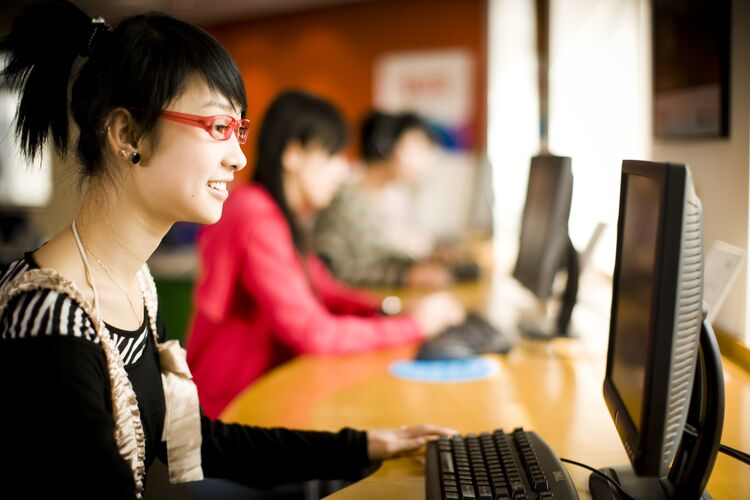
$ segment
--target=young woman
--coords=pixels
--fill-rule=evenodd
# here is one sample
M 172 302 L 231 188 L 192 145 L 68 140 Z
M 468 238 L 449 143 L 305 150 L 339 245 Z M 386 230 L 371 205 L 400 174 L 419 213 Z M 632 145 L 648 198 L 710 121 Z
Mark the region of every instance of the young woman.
M 244 388 L 264 372 L 294 355 L 303 353 L 324 354 L 343 353 L 392 346 L 421 339 L 463 319 L 463 309 L 447 294 L 430 295 L 416 303 L 409 314 L 387 317 L 381 314 L 381 304 L 365 293 L 347 288 L 334 279 L 320 260 L 314 256 L 307 241 L 308 231 L 317 212 L 328 204 L 347 173 L 347 167 L 341 153 L 346 141 L 346 125 L 339 111 L 328 101 L 301 91 L 288 91 L 277 97 L 267 111 L 259 134 L 254 182 L 235 188 L 225 205 L 222 219 L 215 225 L 204 227 L 198 241 L 201 258 L 201 273 L 196 290 L 196 313 L 188 346 L 188 361 L 200 391 L 203 410 L 214 417 Z
M 413 208 L 409 202 L 409 188 L 427 175 L 436 157 L 435 134 L 422 119 L 413 113 L 389 114 L 375 111 L 366 116 L 361 125 L 361 154 L 363 165 L 354 178 L 343 186 L 327 209 L 321 212 L 314 229 L 314 245 L 317 253 L 325 258 L 336 277 L 354 285 L 412 286 L 442 289 L 453 281 L 447 265 L 430 257 L 431 243 L 428 237 L 415 224 L 410 212 Z
M 170 482 L 195 481 L 205 476 L 222 477 L 257 486 L 322 477 L 346 476 L 367 463 L 419 448 L 428 436 L 447 432 L 434 427 L 368 431 L 308 432 L 227 425 L 200 416 L 196 391 L 179 344 L 166 342 L 154 285 L 145 263 L 174 221 L 216 222 L 227 196 L 226 185 L 246 163 L 239 145 L 248 137 L 245 90 L 238 69 L 224 49 L 205 31 L 161 14 L 130 16 L 112 30 L 100 19 L 91 19 L 70 3 L 60 1 L 34 5 L 17 19 L 0 49 L 7 58 L 4 76 L 22 95 L 17 116 L 17 130 L 26 155 L 36 156 L 50 136 L 59 150 L 65 151 L 71 135 L 68 124 L 69 108 L 79 131 L 76 150 L 84 183 L 80 208 L 74 222 L 40 248 L 0 271 L 0 380 L 3 495 L 15 493 L 28 498 L 64 498 L 131 499 L 141 496 L 146 472 L 156 456 L 169 465 Z M 68 104 L 68 86 L 72 65 L 81 62 L 76 71 Z

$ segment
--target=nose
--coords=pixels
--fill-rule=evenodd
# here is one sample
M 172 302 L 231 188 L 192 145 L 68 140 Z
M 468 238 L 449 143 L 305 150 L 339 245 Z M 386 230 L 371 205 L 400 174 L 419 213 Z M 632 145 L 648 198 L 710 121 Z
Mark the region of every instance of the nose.
M 240 146 L 237 136 L 233 133 L 230 138 L 226 142 L 228 145 L 222 160 L 222 165 L 237 172 L 243 169 L 247 165 L 247 160 Z

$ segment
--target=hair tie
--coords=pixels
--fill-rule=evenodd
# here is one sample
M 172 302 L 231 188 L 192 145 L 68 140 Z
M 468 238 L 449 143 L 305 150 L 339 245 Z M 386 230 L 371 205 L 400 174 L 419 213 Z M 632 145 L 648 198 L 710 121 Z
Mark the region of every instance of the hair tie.
M 107 34 L 111 31 L 111 27 L 107 24 L 103 17 L 98 16 L 91 19 L 90 28 L 87 38 L 85 40 L 85 44 L 81 50 L 80 55 L 84 57 L 89 57 L 92 53 L 99 41 Z

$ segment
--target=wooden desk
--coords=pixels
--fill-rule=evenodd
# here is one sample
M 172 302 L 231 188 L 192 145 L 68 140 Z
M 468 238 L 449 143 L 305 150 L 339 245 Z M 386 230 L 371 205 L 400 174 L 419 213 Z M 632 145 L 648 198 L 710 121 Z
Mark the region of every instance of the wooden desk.
M 364 354 L 333 357 L 301 357 L 271 372 L 242 394 L 222 415 L 223 420 L 257 425 L 334 430 L 346 425 L 364 429 L 432 422 L 466 432 L 479 432 L 497 428 L 512 429 L 518 426 L 537 431 L 559 455 L 597 467 L 627 463 L 627 458 L 603 401 L 601 389 L 605 365 L 602 356 L 588 353 L 573 341 L 557 341 L 545 347 L 521 345 L 506 357 L 495 357 L 501 365 L 498 373 L 490 379 L 460 384 L 434 384 L 403 381 L 388 375 L 388 366 L 392 361 L 412 356 L 413 347 Z M 423 456 L 416 455 L 386 462 L 375 474 L 333 495 L 333 499 L 424 499 Z M 750 376 L 731 362 L 724 361 L 727 400 L 723 443 L 750 451 L 750 426 L 743 423 L 750 415 Z M 720 454 L 708 488 L 716 499 L 750 498 L 750 469 L 738 462 Z M 588 498 L 588 472 L 568 465 L 582 498 Z
M 597 287 L 581 287 L 584 303 L 575 310 L 573 321 L 591 325 L 586 329 L 596 334 L 582 340 L 559 340 L 541 344 L 520 342 L 508 356 L 493 356 L 499 363 L 499 371 L 491 378 L 474 382 L 450 384 L 419 383 L 397 379 L 388 373 L 388 365 L 396 360 L 413 357 L 416 346 L 355 355 L 320 357 L 303 356 L 268 373 L 237 398 L 222 414 L 222 420 L 257 425 L 326 430 L 336 430 L 344 426 L 360 428 L 394 427 L 429 422 L 453 428 L 463 433 L 522 427 L 538 432 L 560 456 L 598 467 L 629 463 L 603 399 L 602 390 L 606 359 L 607 312 L 600 318 L 590 310 L 605 307 L 610 299 L 600 292 L 589 300 L 585 296 Z M 386 462 L 371 476 L 331 496 L 335 500 L 356 499 L 424 499 L 423 455 L 419 454 Z M 743 423 L 750 421 L 750 374 L 725 359 L 726 413 L 722 443 L 746 451 L 750 450 L 750 424 Z M 720 454 L 709 483 L 709 490 L 716 499 L 750 498 L 750 467 Z M 465 304 L 480 304 L 487 298 L 504 317 L 511 314 L 508 295 L 517 296 L 517 290 L 496 291 L 486 280 L 476 285 L 458 287 L 457 294 Z M 582 498 L 588 498 L 588 471 L 567 465 Z M 589 307 L 597 299 L 600 306 Z

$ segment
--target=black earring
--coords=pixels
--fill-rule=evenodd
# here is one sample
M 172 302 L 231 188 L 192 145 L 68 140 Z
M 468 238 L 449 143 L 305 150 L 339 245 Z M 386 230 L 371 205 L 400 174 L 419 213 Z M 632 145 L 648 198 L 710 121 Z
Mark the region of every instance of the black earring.
M 130 152 L 129 159 L 133 165 L 139 163 L 141 156 L 137 151 Z

